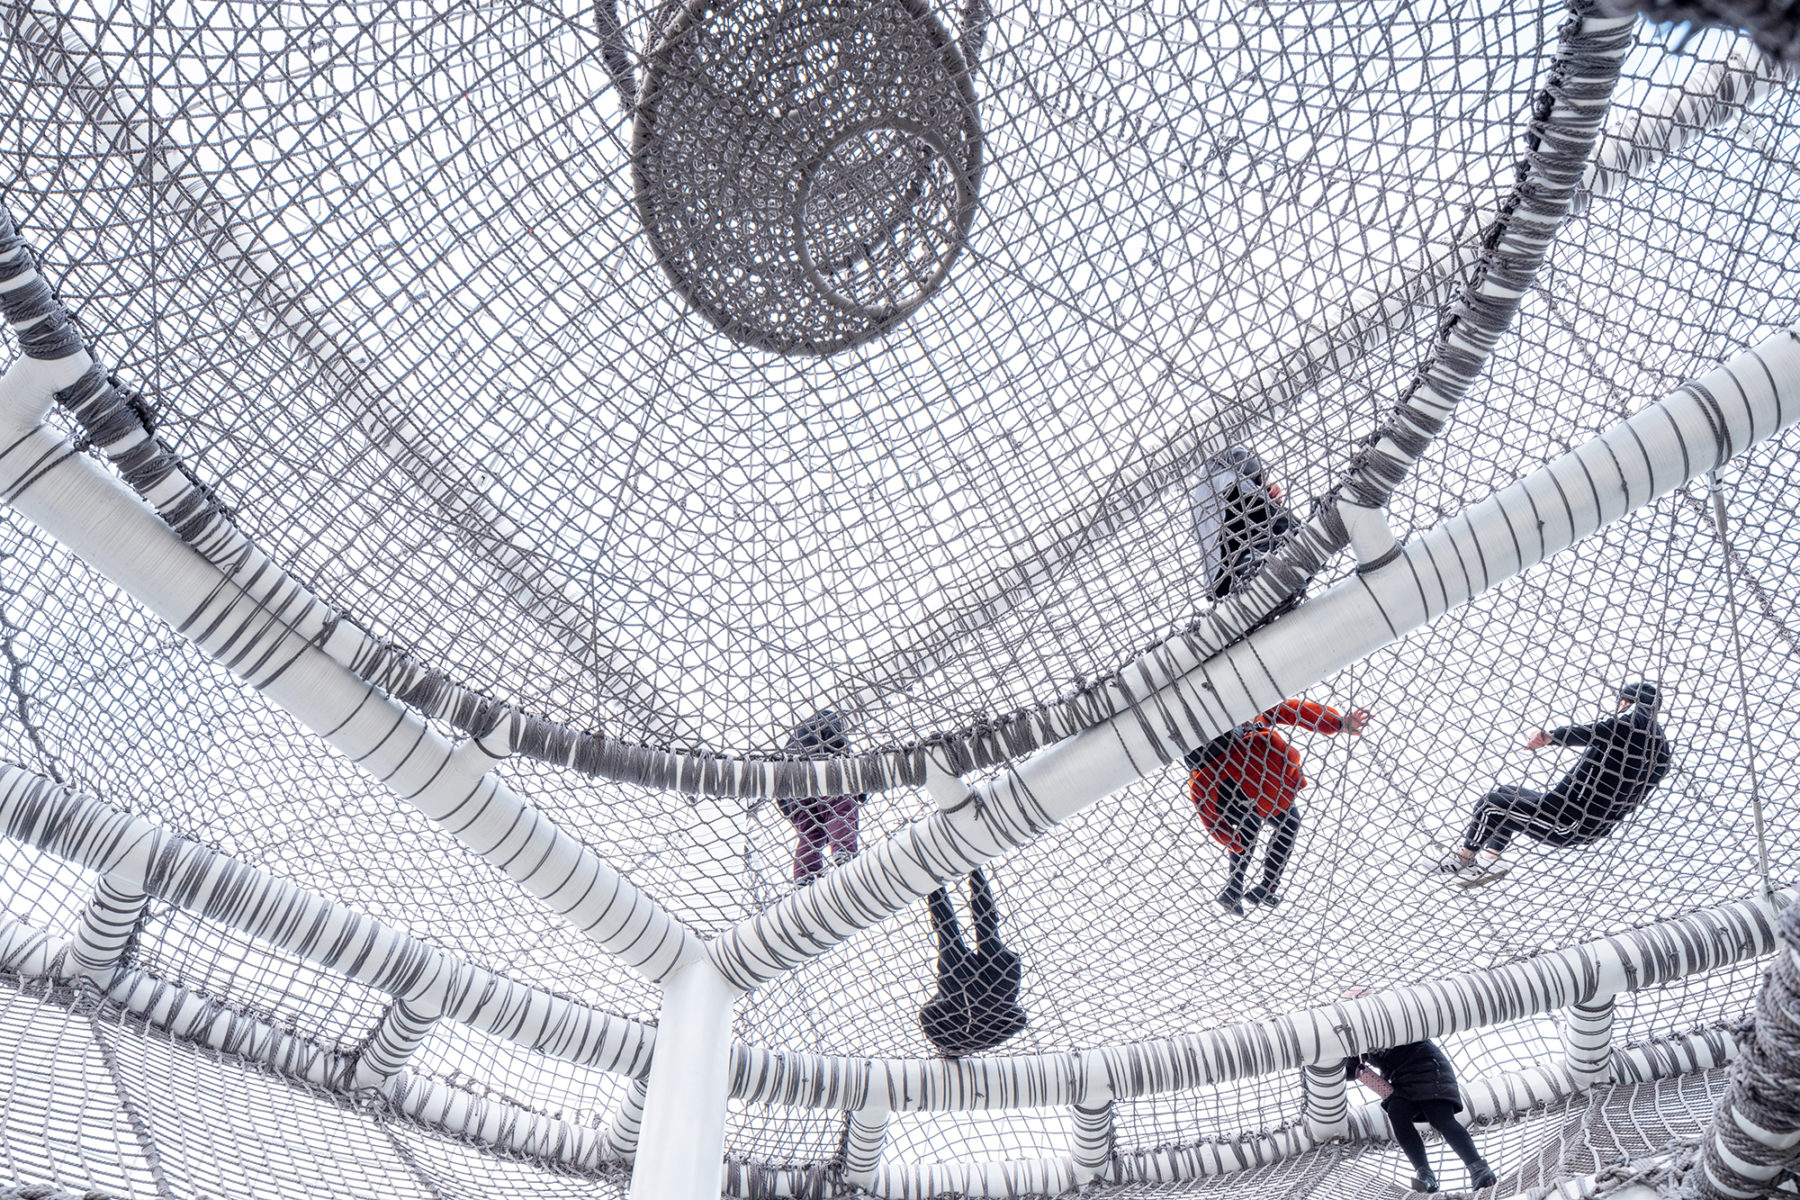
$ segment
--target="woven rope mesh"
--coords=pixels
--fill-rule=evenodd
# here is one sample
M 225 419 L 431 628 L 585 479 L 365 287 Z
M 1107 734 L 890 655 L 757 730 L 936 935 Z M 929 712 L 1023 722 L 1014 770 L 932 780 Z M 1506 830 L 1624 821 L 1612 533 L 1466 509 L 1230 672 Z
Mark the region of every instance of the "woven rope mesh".
M 1520 170 L 1567 12 L 1537 4 L 783 3 L 676 5 L 160 2 L 115 12 L 0 5 L 0 195 L 101 362 L 144 398 L 153 430 L 249 539 L 341 616 L 448 682 L 611 745 L 720 760 L 889 755 L 962 742 L 1023 713 L 1067 731 L 1102 683 L 1215 608 L 1190 496 L 1216 453 L 1249 446 L 1296 521 L 1335 485 L 1427 359 Z M 1026 1021 L 997 1054 L 1058 1053 L 1177 1035 L 1507 963 L 1795 882 L 1800 870 L 1799 766 L 1785 748 L 1799 676 L 1800 435 L 1787 433 L 1723 470 L 1733 549 L 1728 562 L 1704 483 L 1690 484 L 1306 692 L 1368 730 L 1292 733 L 1310 779 L 1278 906 L 1221 911 L 1228 859 L 1195 813 L 1182 764 L 1160 768 L 986 867 Z M 474 966 L 624 1018 L 655 1021 L 660 993 L 12 509 L 0 518 L 0 757 L 389 925 Z M 1470 394 L 1387 508 L 1405 543 L 1800 316 L 1800 94 L 1744 33 L 1641 25 L 1635 30 L 1600 142 L 1657 150 L 1625 180 L 1583 196 Z M 623 1196 L 624 1167 L 568 1165 L 431 1130 L 442 1122 L 201 1047 L 73 986 L 6 977 L 0 1027 L 15 1089 L 0 1105 L 0 1177 L 125 1196 L 458 1195 Z M 897 783 L 851 802 L 695 795 L 513 756 L 494 773 L 702 938 L 717 937 L 787 897 L 809 876 L 936 811 L 925 791 Z M 1514 843 L 1505 879 L 1465 892 L 1434 871 L 1494 784 L 1549 788 L 1579 752 L 1525 749 L 1531 731 L 1611 716 L 1619 684 L 1658 684 L 1673 768 L 1614 831 L 1580 847 Z M 734 1037 L 771 1050 L 913 1060 L 935 1054 L 918 1017 L 937 984 L 938 948 L 922 903 L 753 990 L 735 1007 Z M 123 963 L 333 1052 L 355 1053 L 389 1012 L 388 995 L 176 904 L 151 900 Z M 1697 1136 L 1722 1079 L 1707 1073 L 1584 1095 L 1476 1135 L 1519 1193 Z M 626 1079 L 440 1021 L 407 1064 L 420 1084 L 598 1132 L 628 1100 Z M 1121 1152 L 1285 1129 L 1301 1115 L 1298 1073 L 1120 1101 L 1112 1115 Z M 1352 1143 L 1205 1182 L 1119 1185 L 1116 1195 L 1396 1196 L 1408 1169 L 1392 1145 Z M 1075 1116 L 1046 1110 L 896 1114 L 886 1154 L 923 1163 L 1065 1155 Z M 733 1101 L 725 1152 L 828 1195 L 845 1154 L 845 1113 Z M 1620 997 L 1615 1045 L 1732 1026 L 1748 1014 L 1760 968 L 1751 963 Z M 0 841 L 4 913 L 59 940 L 76 932 L 97 876 L 20 842 Z M 1562 1053 L 1557 1016 L 1442 1039 L 1464 1077 L 1497 1075 Z M 1739 101 L 1656 124 L 1710 70 L 1740 81 Z M 961 880 L 946 896 L 972 950 L 978 923 Z M 1345 553 L 1309 585 L 1313 597 L 1353 575 Z

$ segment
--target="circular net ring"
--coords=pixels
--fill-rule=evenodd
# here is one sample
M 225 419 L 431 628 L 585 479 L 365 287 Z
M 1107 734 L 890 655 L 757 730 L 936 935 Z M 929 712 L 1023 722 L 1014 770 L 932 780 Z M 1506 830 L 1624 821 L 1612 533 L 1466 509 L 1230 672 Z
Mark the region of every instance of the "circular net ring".
M 783 353 L 826 354 L 871 340 L 902 321 L 941 287 L 967 239 L 977 205 L 982 137 L 967 71 L 955 41 L 920 0 L 878 0 L 874 4 L 824 0 L 692 0 L 650 54 L 636 119 L 632 163 L 640 214 L 659 261 L 677 292 L 713 324 L 740 343 Z

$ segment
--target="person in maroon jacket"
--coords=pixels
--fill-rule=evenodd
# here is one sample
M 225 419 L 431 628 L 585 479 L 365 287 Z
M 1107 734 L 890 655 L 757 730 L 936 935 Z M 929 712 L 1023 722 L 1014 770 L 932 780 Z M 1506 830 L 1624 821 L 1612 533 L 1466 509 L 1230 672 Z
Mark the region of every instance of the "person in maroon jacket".
M 1242 917 L 1245 903 L 1274 907 L 1280 902 L 1279 883 L 1298 834 L 1301 816 L 1294 800 L 1309 783 L 1303 771 L 1301 755 L 1274 726 L 1281 724 L 1326 734 L 1344 731 L 1358 737 L 1370 718 L 1366 709 L 1354 709 L 1346 721 L 1335 709 L 1310 701 L 1292 698 L 1183 757 L 1190 770 L 1189 795 L 1205 828 L 1231 855 L 1227 885 L 1215 899 L 1229 912 Z M 1274 829 L 1264 860 L 1261 882 L 1245 891 L 1244 884 L 1254 844 L 1266 822 Z
M 807 885 L 825 871 L 825 857 L 828 849 L 836 863 L 847 861 L 857 853 L 860 810 L 866 794 L 779 799 L 778 809 L 793 825 L 797 834 L 793 871 L 795 884 Z M 785 750 L 791 755 L 808 758 L 845 755 L 850 747 L 840 717 L 827 709 L 795 727 Z

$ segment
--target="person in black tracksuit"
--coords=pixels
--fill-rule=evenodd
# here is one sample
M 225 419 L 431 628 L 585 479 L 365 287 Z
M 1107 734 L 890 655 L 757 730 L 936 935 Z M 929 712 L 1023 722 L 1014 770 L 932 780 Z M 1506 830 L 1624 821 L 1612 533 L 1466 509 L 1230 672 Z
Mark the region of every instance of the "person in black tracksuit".
M 920 1023 L 927 1038 L 946 1056 L 959 1057 L 996 1047 L 1024 1029 L 1029 1018 L 1018 1002 L 1022 979 L 1021 961 L 1000 940 L 997 906 L 981 870 L 970 871 L 970 907 L 975 929 L 975 949 L 966 946 L 947 892 L 941 888 L 930 893 L 928 907 L 938 949 L 936 994 L 920 1011 Z
M 1395 1139 L 1415 1169 L 1414 1189 L 1425 1192 L 1437 1192 L 1438 1183 L 1415 1123 L 1425 1122 L 1435 1129 L 1469 1169 L 1472 1189 L 1493 1186 L 1498 1179 L 1481 1155 L 1467 1130 L 1454 1117 L 1463 1107 L 1453 1067 L 1441 1049 L 1429 1040 L 1373 1051 L 1345 1061 L 1346 1078 L 1359 1081 L 1382 1097 L 1382 1106 L 1390 1121 Z
M 1515 835 L 1522 833 L 1546 845 L 1557 847 L 1583 845 L 1610 834 L 1667 775 L 1672 759 L 1671 748 L 1657 719 L 1661 694 L 1653 684 L 1638 681 L 1618 689 L 1620 715 L 1590 724 L 1536 731 L 1526 743 L 1532 751 L 1551 745 L 1585 748 L 1582 759 L 1547 794 L 1512 785 L 1500 785 L 1478 801 L 1461 847 L 1444 858 L 1440 870 L 1477 877 L 1490 869 Z M 1483 852 L 1484 862 L 1477 863 L 1477 852 Z

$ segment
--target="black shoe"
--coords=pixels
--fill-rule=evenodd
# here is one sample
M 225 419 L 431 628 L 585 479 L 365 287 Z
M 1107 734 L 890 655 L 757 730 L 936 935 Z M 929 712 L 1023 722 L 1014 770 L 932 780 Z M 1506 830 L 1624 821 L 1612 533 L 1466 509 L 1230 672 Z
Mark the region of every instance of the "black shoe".
M 1242 906 L 1240 893 L 1228 888 L 1217 895 L 1216 900 L 1227 912 L 1240 917 L 1244 915 L 1244 910 Z
M 1497 1182 L 1496 1174 L 1484 1159 L 1478 1159 L 1473 1163 L 1469 1165 L 1471 1176 L 1471 1188 L 1477 1190 L 1495 1186 Z
M 1266 884 L 1259 884 L 1245 891 L 1242 897 L 1243 903 L 1247 905 L 1261 904 L 1272 908 L 1278 905 L 1282 898 L 1281 894 L 1272 887 Z
M 1435 1193 L 1439 1191 L 1439 1183 L 1434 1173 L 1427 1170 L 1415 1176 L 1412 1182 L 1413 1191 L 1427 1193 Z

